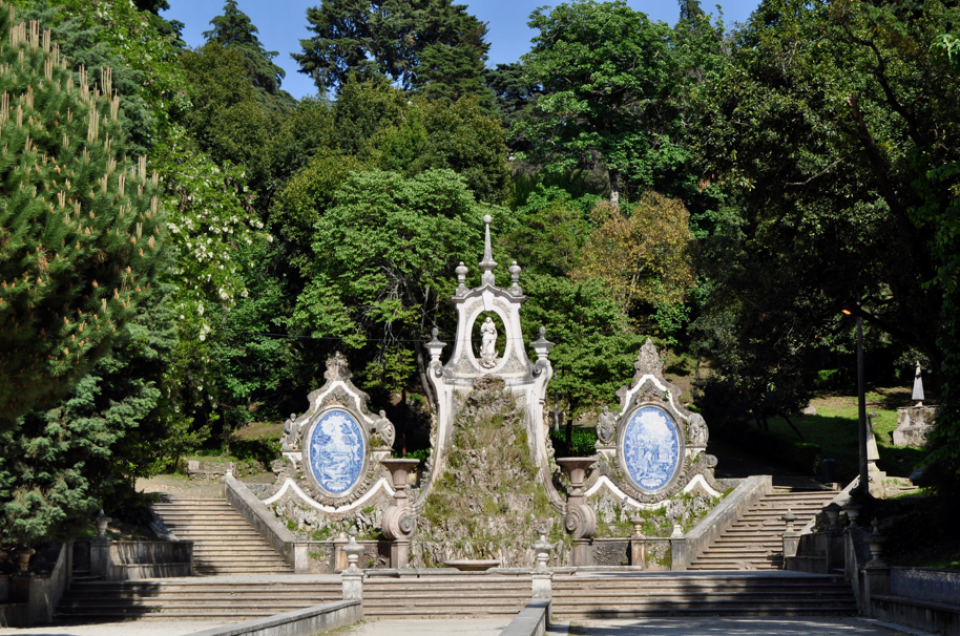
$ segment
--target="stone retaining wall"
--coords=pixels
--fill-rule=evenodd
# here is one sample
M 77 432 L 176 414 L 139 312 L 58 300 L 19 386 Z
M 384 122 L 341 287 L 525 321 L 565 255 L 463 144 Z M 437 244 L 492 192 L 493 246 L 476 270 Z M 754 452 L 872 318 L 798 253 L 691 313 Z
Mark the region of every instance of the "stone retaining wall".
M 715 540 L 719 538 L 725 530 L 732 526 L 744 513 L 758 502 L 766 494 L 772 491 L 772 475 L 759 475 L 745 478 L 736 489 L 684 536 L 686 547 L 686 562 L 691 563 Z
M 361 601 L 352 601 L 340 601 L 289 612 L 266 618 L 252 620 L 232 625 L 195 632 L 187 636 L 312 636 L 358 622 L 362 619 Z
M 901 596 L 960 606 L 960 572 L 955 572 L 923 568 L 906 568 L 894 567 L 891 571 L 891 584 L 890 591 L 892 595 Z
M 500 636 L 544 636 L 549 625 L 550 600 L 533 600 L 527 604 L 500 634 Z
M 280 553 L 287 562 L 293 565 L 296 573 L 306 573 L 310 571 L 308 547 L 306 543 L 298 544 L 297 539 L 277 518 L 256 495 L 241 482 L 235 479 L 228 473 L 225 479 L 225 493 L 228 503 L 243 515 L 246 520 Z

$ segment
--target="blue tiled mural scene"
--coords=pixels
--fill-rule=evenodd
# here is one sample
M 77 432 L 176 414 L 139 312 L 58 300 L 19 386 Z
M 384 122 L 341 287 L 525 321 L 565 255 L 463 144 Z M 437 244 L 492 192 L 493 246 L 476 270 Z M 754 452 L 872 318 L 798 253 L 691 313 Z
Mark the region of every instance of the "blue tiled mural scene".
M 679 445 L 677 428 L 670 416 L 660 408 L 649 406 L 641 409 L 635 413 L 626 426 L 622 441 L 623 453 L 627 472 L 634 482 L 644 490 L 654 491 L 666 486 L 675 472 L 679 459 Z
M 364 439 L 358 423 L 349 413 L 341 410 L 332 410 L 324 415 L 314 428 L 309 441 L 309 463 L 315 479 L 328 492 L 338 494 L 349 490 L 359 478 L 363 467 L 364 447 Z

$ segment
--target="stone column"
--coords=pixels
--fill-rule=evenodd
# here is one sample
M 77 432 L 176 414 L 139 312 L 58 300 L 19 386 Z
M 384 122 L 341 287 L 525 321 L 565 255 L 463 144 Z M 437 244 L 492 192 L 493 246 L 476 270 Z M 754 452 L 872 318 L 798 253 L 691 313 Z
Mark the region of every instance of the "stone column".
M 363 571 L 358 568 L 357 564 L 359 557 L 363 552 L 363 547 L 356 542 L 356 538 L 357 532 L 356 528 L 351 528 L 349 532 L 350 537 L 347 545 L 343 548 L 343 552 L 347 555 L 348 565 L 346 569 L 341 573 L 343 596 L 343 600 L 357 600 L 362 601 L 363 591 Z
M 564 523 L 566 530 L 573 535 L 572 561 L 574 566 L 581 567 L 592 565 L 591 540 L 597 528 L 597 517 L 595 512 L 586 502 L 583 489 L 586 472 L 596 463 L 596 456 L 587 458 L 560 458 L 555 461 L 568 472 L 571 484 L 569 492 Z
M 554 546 L 546 540 L 547 528 L 542 524 L 538 530 L 540 536 L 538 541 L 534 543 L 532 547 L 536 553 L 537 564 L 532 575 L 532 599 L 552 599 L 552 572 L 547 566 L 549 555 Z
M 635 531 L 634 535 L 630 539 L 630 565 L 636 567 L 645 568 L 645 549 L 646 539 L 642 532 L 643 519 L 637 510 L 630 518 L 631 523 L 634 525 Z
M 394 504 L 385 511 L 382 522 L 382 529 L 385 537 L 391 541 L 391 567 L 395 569 L 403 569 L 408 567 L 409 559 L 410 540 L 416 528 L 416 518 L 414 509 L 409 503 L 406 491 L 409 472 L 420 462 L 416 459 L 385 459 L 380 462 L 391 474 L 395 490 Z

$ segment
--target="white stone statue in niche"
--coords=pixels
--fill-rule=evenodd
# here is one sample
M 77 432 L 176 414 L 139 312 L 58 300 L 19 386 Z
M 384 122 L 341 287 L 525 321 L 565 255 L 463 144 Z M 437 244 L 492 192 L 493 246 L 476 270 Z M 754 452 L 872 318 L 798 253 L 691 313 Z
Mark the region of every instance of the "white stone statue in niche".
M 482 338 L 480 366 L 487 369 L 495 367 L 497 363 L 497 353 L 495 348 L 497 337 L 497 329 L 491 317 L 487 317 L 481 327 L 481 332 Z

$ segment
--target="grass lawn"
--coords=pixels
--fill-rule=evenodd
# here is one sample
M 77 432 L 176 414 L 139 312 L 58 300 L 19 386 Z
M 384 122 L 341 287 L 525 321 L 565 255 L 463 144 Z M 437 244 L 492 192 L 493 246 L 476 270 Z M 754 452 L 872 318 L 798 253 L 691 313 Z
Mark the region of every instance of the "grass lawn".
M 837 463 L 838 478 L 845 484 L 858 474 L 858 435 L 857 431 L 858 413 L 856 396 L 821 395 L 811 401 L 810 406 L 816 407 L 817 415 L 800 415 L 790 418 L 804 436 L 804 440 L 821 446 L 823 458 L 834 458 Z M 879 467 L 891 476 L 906 478 L 927 454 L 923 449 L 896 447 L 892 445 L 892 432 L 896 427 L 897 407 L 910 405 L 910 393 L 907 388 L 872 388 L 866 395 L 868 414 L 876 413 L 872 420 L 880 454 Z M 786 439 L 795 441 L 799 439 L 796 434 L 782 418 L 769 420 L 771 432 Z

